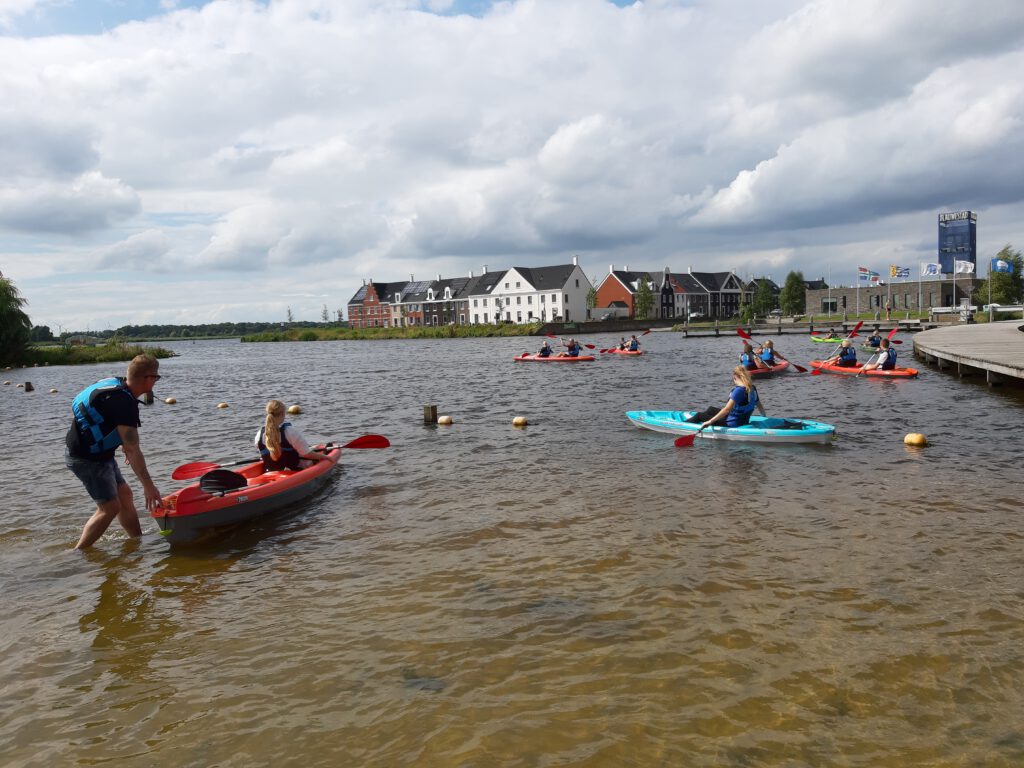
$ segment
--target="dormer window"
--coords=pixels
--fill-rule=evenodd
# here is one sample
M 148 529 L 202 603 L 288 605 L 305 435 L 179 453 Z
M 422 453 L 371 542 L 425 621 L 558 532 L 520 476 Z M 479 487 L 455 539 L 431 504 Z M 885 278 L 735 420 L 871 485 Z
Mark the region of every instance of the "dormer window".
M 428 292 L 427 296 L 427 300 L 430 301 L 434 300 L 434 294 L 432 289 L 429 289 Z

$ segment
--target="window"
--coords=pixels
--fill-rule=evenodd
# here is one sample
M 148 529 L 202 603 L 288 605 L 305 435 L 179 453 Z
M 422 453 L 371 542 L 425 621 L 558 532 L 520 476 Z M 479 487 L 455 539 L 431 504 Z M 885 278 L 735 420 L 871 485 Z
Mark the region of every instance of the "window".
M 911 294 L 907 293 L 904 296 L 904 305 L 906 309 L 911 309 Z
M 557 303 L 558 298 L 558 294 L 554 293 L 551 294 L 551 299 L 552 303 Z
M 522 319 L 522 313 L 521 311 L 517 311 L 516 315 L 516 319 L 517 323 L 521 323 Z
M 545 303 L 545 298 L 546 298 L 544 294 L 541 294 L 539 298 L 540 298 L 540 303 L 543 304 Z
M 506 290 L 509 289 L 509 282 L 505 282 L 504 287 Z
M 517 295 L 516 300 L 517 305 L 521 305 L 522 303 L 522 297 Z
M 485 324 L 489 323 L 489 318 L 488 313 L 484 313 L 483 317 L 483 321 Z
M 520 281 L 516 281 L 515 286 L 517 289 L 521 287 L 521 285 Z
M 576 279 L 575 282 L 575 287 L 577 288 L 581 287 L 579 285 L 579 279 Z
M 567 294 L 565 294 L 564 298 L 566 303 L 570 302 L 569 301 L 569 295 Z
M 511 302 L 511 298 L 509 297 L 505 297 L 505 305 L 508 306 L 509 306 Z
M 473 299 L 473 306 L 475 309 L 478 305 L 478 301 L 477 299 Z
M 465 315 L 460 313 L 459 318 L 459 324 L 465 325 Z
M 506 320 L 511 321 L 511 314 L 510 312 L 506 312 Z
M 479 314 L 475 313 L 474 312 L 473 319 L 473 323 L 475 324 L 479 324 Z
M 530 296 L 527 296 L 527 303 L 528 305 L 532 305 L 532 295 L 528 295 Z
M 486 307 L 488 303 L 488 299 L 486 297 L 482 299 L 482 306 Z

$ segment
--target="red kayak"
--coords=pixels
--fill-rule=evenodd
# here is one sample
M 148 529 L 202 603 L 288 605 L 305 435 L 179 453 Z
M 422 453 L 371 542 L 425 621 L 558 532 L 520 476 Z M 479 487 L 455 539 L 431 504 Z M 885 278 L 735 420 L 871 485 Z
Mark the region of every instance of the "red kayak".
M 323 486 L 338 463 L 342 448 L 335 446 L 328 452 L 329 460 L 319 461 L 304 469 L 265 472 L 262 461 L 257 461 L 240 468 L 236 473 L 223 469 L 213 470 L 199 480 L 163 498 L 163 506 L 151 513 L 160 528 L 160 533 L 172 543 L 190 542 L 218 528 L 239 524 L 278 510 L 310 495 Z
M 639 356 L 644 354 L 642 350 L 630 351 L 631 350 L 609 349 L 605 351 L 608 354 L 615 354 L 629 356 Z
M 919 373 L 917 369 L 902 367 L 886 370 L 878 368 L 865 371 L 862 365 L 847 367 L 831 364 L 818 360 L 810 361 L 810 367 L 826 372 L 848 375 L 856 375 L 861 374 L 868 377 L 889 378 L 915 378 Z
M 538 356 L 540 355 L 524 353 L 513 358 L 517 361 L 542 362 L 570 363 L 590 361 L 595 361 L 594 355 L 581 355 L 577 357 L 561 356 L 552 355 L 547 357 Z
M 748 369 L 748 373 L 753 377 L 761 377 L 770 376 L 776 373 L 786 370 L 790 365 L 789 361 L 778 361 L 775 365 L 764 368 Z

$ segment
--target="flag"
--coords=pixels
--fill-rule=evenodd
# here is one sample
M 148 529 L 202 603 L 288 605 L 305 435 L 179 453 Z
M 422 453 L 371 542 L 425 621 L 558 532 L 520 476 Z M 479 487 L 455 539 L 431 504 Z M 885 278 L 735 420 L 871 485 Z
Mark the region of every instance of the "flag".
M 902 267 L 895 265 L 890 265 L 890 278 L 908 278 L 910 275 L 910 269 Z
M 974 263 L 969 261 L 955 260 L 955 273 L 960 274 L 974 274 Z
M 992 258 L 990 268 L 990 272 L 1003 272 L 1008 273 L 1012 272 L 1012 265 L 1008 262 L 1004 260 L 996 258 Z
M 859 280 L 864 281 L 877 282 L 880 274 L 865 267 L 858 267 L 858 274 Z
M 941 274 L 941 265 L 938 263 L 920 263 L 921 271 L 921 276 L 937 276 Z

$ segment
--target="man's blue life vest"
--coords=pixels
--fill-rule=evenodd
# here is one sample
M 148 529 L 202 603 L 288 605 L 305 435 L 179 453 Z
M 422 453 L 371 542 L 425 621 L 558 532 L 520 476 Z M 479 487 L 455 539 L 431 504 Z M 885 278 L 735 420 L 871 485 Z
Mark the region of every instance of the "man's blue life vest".
M 100 381 L 88 387 L 77 395 L 72 402 L 72 411 L 84 444 L 88 446 L 89 453 L 96 454 L 115 449 L 123 443 L 116 425 L 108 425 L 94 403 L 99 396 L 121 389 L 130 397 L 132 396 L 126 385 L 125 378 L 113 377 Z

